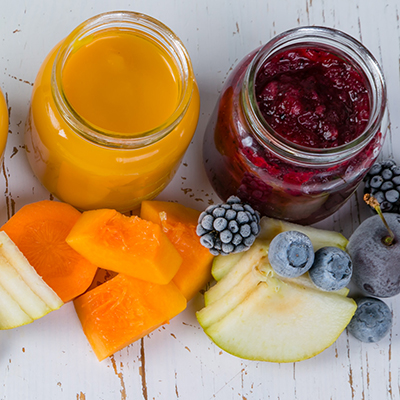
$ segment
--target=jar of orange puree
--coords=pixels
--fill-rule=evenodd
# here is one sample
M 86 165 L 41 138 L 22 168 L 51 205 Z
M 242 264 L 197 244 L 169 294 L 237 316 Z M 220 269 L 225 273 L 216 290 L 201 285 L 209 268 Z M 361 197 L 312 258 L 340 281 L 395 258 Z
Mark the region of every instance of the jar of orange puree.
M 8 135 L 9 121 L 8 114 L 8 110 L 5 98 L 1 90 L 0 91 L 0 164 L 2 163 Z
M 192 138 L 198 121 L 200 101 L 198 89 L 187 50 L 177 36 L 167 27 L 160 22 L 148 16 L 132 12 L 110 12 L 93 17 L 80 25 L 64 40 L 53 49 L 44 61 L 35 81 L 25 135 L 27 155 L 33 171 L 45 187 L 58 198 L 82 210 L 101 208 L 115 208 L 123 213 L 138 207 L 142 200 L 153 198 L 163 190 L 173 177 Z

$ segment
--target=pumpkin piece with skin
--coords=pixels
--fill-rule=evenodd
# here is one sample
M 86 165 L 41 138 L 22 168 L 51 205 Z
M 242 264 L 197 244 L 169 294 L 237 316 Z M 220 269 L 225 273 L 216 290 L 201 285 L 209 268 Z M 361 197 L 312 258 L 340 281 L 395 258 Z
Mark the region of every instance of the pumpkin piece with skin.
M 44 200 L 22 206 L 1 228 L 15 244 L 42 278 L 57 294 L 65 303 L 82 294 L 90 285 L 98 268 L 79 254 L 64 241 L 75 224 L 82 214 L 69 204 L 56 201 Z
M 99 267 L 105 269 L 129 275 L 142 280 L 160 284 L 165 284 L 169 283 L 178 270 L 183 259 L 159 226 L 134 215 L 129 217 L 111 209 L 101 209 L 83 212 L 66 239 L 67 243 L 80 254 Z
M 153 201 L 142 201 L 140 216 L 144 219 L 155 223 L 161 226 L 164 232 L 178 251 L 183 260 L 182 264 L 172 280 L 188 300 L 192 299 L 211 279 L 211 267 L 214 256 L 206 248 L 201 245 L 199 238 L 196 233 L 196 227 L 200 212 L 194 209 L 186 207 L 178 203 L 151 200 Z
M 141 280 L 122 274 L 118 275 L 84 294 L 74 300 L 74 306 L 81 323 L 84 332 L 95 354 L 100 361 L 120 350 L 166 323 L 186 308 L 186 299 L 172 282 L 165 285 L 161 285 Z

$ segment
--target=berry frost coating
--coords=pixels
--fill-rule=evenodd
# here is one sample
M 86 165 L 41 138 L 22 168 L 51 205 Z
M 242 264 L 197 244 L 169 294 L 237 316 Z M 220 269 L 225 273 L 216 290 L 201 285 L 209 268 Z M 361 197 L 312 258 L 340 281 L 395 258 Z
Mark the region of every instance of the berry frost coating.
M 351 257 L 353 262 L 353 271 L 352 282 L 367 295 L 378 297 L 389 297 L 394 296 L 400 293 L 400 215 L 392 213 L 383 213 L 384 216 L 395 237 L 394 243 L 389 246 L 385 245 L 382 241 L 384 237 L 388 236 L 388 232 L 379 215 L 372 216 L 364 221 L 354 232 L 351 236 L 347 246 L 347 250 Z
M 372 194 L 376 198 L 380 205 L 382 212 L 400 213 L 400 166 L 397 166 L 393 160 L 386 160 L 386 161 L 375 163 L 369 171 L 364 180 L 365 184 L 364 193 Z
M 309 272 L 310 278 L 319 289 L 326 291 L 333 291 L 342 289 L 349 284 L 352 274 L 352 261 L 348 253 L 341 249 L 340 248 L 328 246 L 319 249 L 315 254 L 314 262 Z
M 276 273 L 281 276 L 291 278 L 297 277 L 308 271 L 311 267 L 314 261 L 314 254 L 313 245 L 307 235 L 297 231 L 285 231 L 275 236 L 272 240 L 269 247 L 268 254 L 269 262 Z
M 259 213 L 250 206 L 241 202 L 239 198 L 235 196 L 230 196 L 226 203 L 209 206 L 205 211 L 200 214 L 196 231 L 197 235 L 200 236 L 200 241 L 203 246 L 209 249 L 214 256 L 241 252 L 249 249 L 260 232 L 260 218 Z
M 378 341 L 387 335 L 392 325 L 392 317 L 391 312 L 386 303 L 378 299 L 369 297 L 366 297 L 356 300 L 358 306 L 354 315 L 347 328 L 348 332 L 361 341 L 369 343 Z

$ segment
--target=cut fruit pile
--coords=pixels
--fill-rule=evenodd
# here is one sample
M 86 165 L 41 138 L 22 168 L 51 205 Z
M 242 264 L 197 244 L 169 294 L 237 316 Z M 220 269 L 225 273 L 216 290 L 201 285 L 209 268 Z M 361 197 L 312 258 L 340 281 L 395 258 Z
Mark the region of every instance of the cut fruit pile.
M 328 293 L 315 288 L 307 273 L 297 278 L 282 278 L 275 274 L 268 261 L 269 243 L 279 232 L 295 229 L 309 235 L 315 250 L 327 245 L 346 248 L 347 240 L 339 233 L 301 226 L 263 217 L 260 222 L 260 234 L 250 249 L 244 252 L 215 257 L 201 244 L 196 230 L 200 212 L 175 203 L 156 201 L 146 201 L 142 203 L 140 216 L 126 216 L 109 209 L 95 210 L 82 213 L 62 202 L 44 201 L 24 206 L 3 226 L 0 238 L 0 328 L 5 329 L 26 324 L 58 308 L 65 302 L 72 300 L 84 332 L 97 358 L 102 360 L 168 322 L 186 308 L 186 303 L 214 277 L 217 283 L 205 293 L 205 307 L 197 313 L 197 317 L 206 334 L 221 348 L 242 358 L 280 362 L 298 361 L 314 356 L 333 343 L 348 324 L 356 308 L 355 302 L 347 297 L 348 288 Z
M 241 358 L 254 360 L 278 362 L 295 362 L 315 356 L 331 345 L 339 336 L 349 323 L 357 307 L 355 301 L 346 297 L 348 293 L 347 287 L 335 292 L 325 292 L 318 289 L 310 279 L 307 273 L 297 278 L 282 278 L 274 272 L 268 261 L 268 250 L 271 239 L 281 232 L 291 230 L 305 230 L 313 243 L 314 250 L 333 244 L 344 249 L 348 241 L 339 233 L 306 227 L 262 217 L 260 235 L 250 250 L 244 253 L 216 257 L 213 264 L 212 273 L 217 283 L 205 293 L 205 307 L 197 313 L 198 320 L 207 335 L 222 349 Z
M 27 205 L 20 210 L 2 227 L 0 247 L 0 303 L 4 306 L 0 312 L 0 329 L 8 329 L 26 324 L 61 306 L 65 302 L 72 300 L 86 336 L 99 360 L 103 359 L 149 333 L 171 319 L 185 309 L 188 300 L 201 290 L 211 277 L 211 265 L 213 257 L 199 242 L 195 231 L 199 212 L 174 203 L 144 201 L 141 216 L 128 217 L 113 210 L 98 210 L 81 213 L 63 202 L 43 201 Z

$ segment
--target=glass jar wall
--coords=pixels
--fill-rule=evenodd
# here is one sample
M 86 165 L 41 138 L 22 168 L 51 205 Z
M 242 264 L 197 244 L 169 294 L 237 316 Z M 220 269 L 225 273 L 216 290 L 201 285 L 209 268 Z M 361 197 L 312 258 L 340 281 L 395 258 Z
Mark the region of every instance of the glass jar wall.
M 304 27 L 285 32 L 245 57 L 230 75 L 222 90 L 220 98 L 206 130 L 203 149 L 204 165 L 211 183 L 217 194 L 224 200 L 234 194 L 250 204 L 262 214 L 303 224 L 312 224 L 325 218 L 337 211 L 355 191 L 381 150 L 384 140 L 387 122 L 385 118 L 386 100 L 385 83 L 380 67 L 372 55 L 362 44 L 340 31 L 319 27 Z
M 188 53 L 182 43 L 171 30 L 158 21 L 146 15 L 130 12 L 111 12 L 94 17 L 80 25 L 47 56 L 38 74 L 34 85 L 29 115 L 27 120 L 25 137 L 28 159 L 35 174 L 45 187 L 58 198 L 82 210 L 98 208 L 114 208 L 122 212 L 134 209 L 142 200 L 152 198 L 161 192 L 173 177 L 196 129 L 199 113 L 199 94 Z

